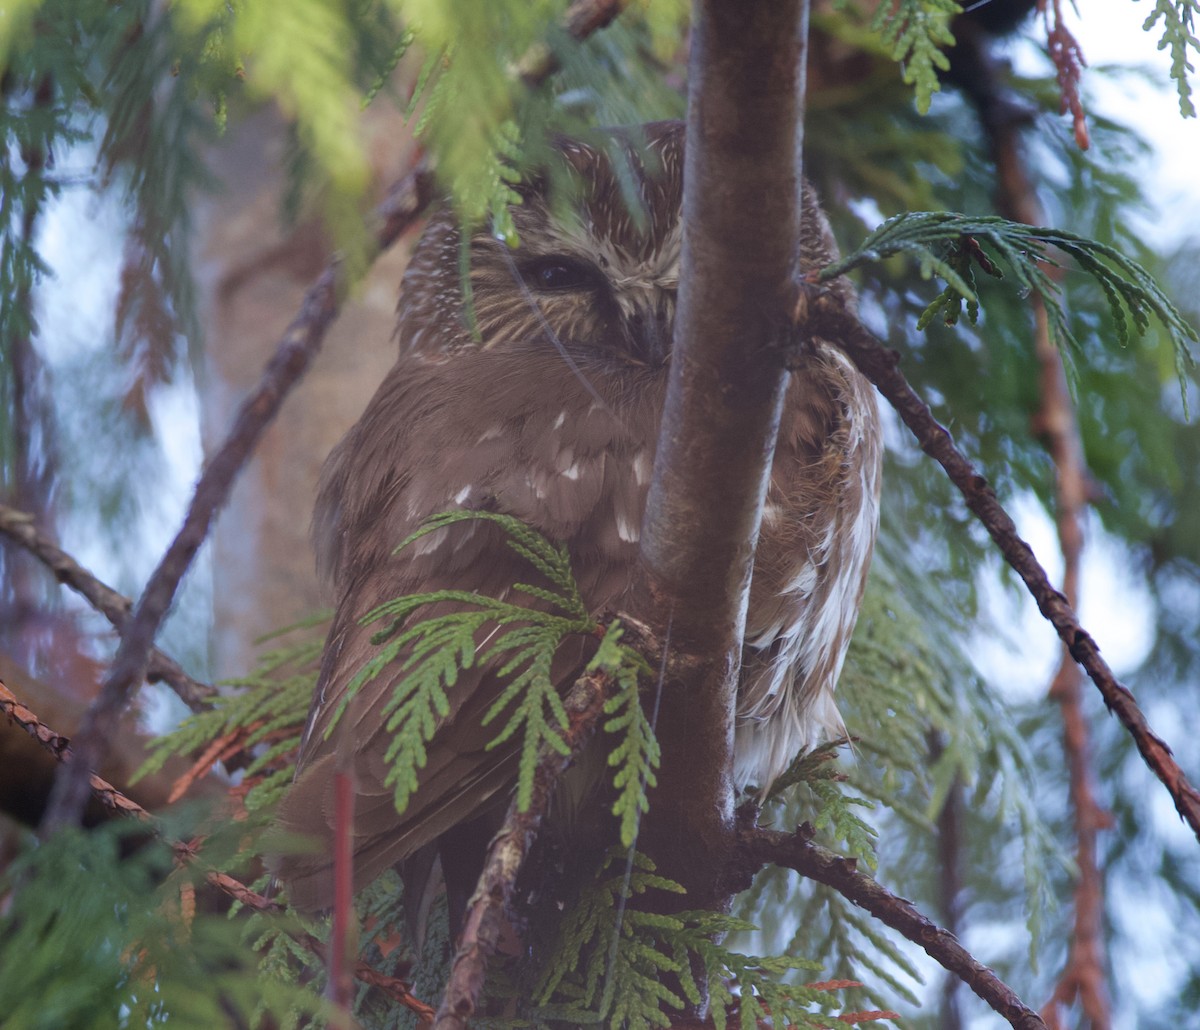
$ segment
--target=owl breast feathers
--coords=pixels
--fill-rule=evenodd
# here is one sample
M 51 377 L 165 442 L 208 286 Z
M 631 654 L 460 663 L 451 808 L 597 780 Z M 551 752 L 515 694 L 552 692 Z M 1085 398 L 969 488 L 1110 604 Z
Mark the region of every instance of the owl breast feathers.
M 384 756 L 391 739 L 381 714 L 401 673 L 393 667 L 361 686 L 336 722 L 332 721 L 351 681 L 377 650 L 360 619 L 380 603 L 405 595 L 454 588 L 502 598 L 531 575 L 492 524 L 471 519 L 428 534 L 397 554 L 394 548 L 433 514 L 459 508 L 506 512 L 568 547 L 583 599 L 593 613 L 620 611 L 632 587 L 666 384 L 680 261 L 683 127 L 661 122 L 609 137 L 606 148 L 561 141 L 557 166 L 521 188 L 523 203 L 511 209 L 521 243 L 515 250 L 482 229 L 469 240 L 470 304 L 464 300 L 459 228 L 448 211 L 432 218 L 404 276 L 399 314 L 400 357 L 357 423 L 326 461 L 314 521 L 319 570 L 333 586 L 337 606 L 298 762 L 297 780 L 281 814 L 284 827 L 323 842 L 315 854 L 287 857 L 279 868 L 297 907 L 316 910 L 330 903 L 334 770 L 352 770 L 356 787 L 354 842 L 356 884 L 361 886 L 463 823 L 507 803 L 516 768 L 516 745 L 486 749 L 497 728 L 479 724 L 501 688 L 489 668 L 465 670 L 449 693 L 450 709 L 435 729 L 417 790 L 398 814 Z M 877 408 L 869 385 L 835 347 L 819 340 L 791 377 L 756 553 L 737 710 L 735 782 L 766 789 L 800 750 L 842 730 L 833 692 L 860 604 L 877 526 L 881 444 Z M 825 217 L 807 186 L 803 197 L 801 270 L 827 265 L 836 253 Z M 555 668 L 565 690 L 587 656 L 588 641 L 559 654 Z

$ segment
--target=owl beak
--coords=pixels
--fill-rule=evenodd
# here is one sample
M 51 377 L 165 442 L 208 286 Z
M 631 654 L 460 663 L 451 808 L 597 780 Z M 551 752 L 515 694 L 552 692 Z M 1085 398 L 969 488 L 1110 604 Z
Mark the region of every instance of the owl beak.
M 626 316 L 626 329 L 630 354 L 635 362 L 654 368 L 661 368 L 670 359 L 673 331 L 673 305 L 665 298 L 639 297 L 640 303 L 635 304 Z

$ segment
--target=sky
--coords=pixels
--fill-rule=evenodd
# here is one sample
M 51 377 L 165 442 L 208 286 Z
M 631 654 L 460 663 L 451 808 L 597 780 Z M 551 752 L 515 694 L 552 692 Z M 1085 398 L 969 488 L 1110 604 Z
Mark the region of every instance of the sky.
M 1200 235 L 1200 119 L 1181 117 L 1168 53 L 1157 49 L 1161 25 L 1151 32 L 1141 30 L 1150 4 L 1136 0 L 1088 0 L 1080 15 L 1064 2 L 1069 26 L 1079 42 L 1091 70 L 1084 73 L 1084 98 L 1087 109 L 1138 129 L 1154 149 L 1139 172 L 1153 185 L 1146 193 L 1155 201 L 1153 212 L 1145 219 L 1144 232 L 1153 245 L 1167 251 L 1189 236 Z M 1095 637 L 1118 676 L 1137 667 L 1153 643 L 1154 611 L 1148 590 L 1114 542 L 1105 536 L 1096 519 L 1089 520 L 1081 577 L 1080 621 Z M 981 578 L 987 604 L 1011 631 L 998 637 L 980 635 L 972 652 L 984 676 L 1013 700 L 1030 700 L 1044 692 L 1058 660 L 1058 639 L 1026 593 L 998 586 L 992 574 Z M 1009 505 L 1011 514 L 1054 582 L 1061 580 L 1062 568 L 1054 524 L 1038 504 L 1020 499 Z M 1010 58 L 1018 71 L 1044 74 L 1048 65 L 1040 31 L 1034 26 L 1033 39 L 1011 47 Z M 1100 71 L 1109 64 L 1145 69 L 1146 74 L 1109 75 Z M 1192 76 L 1197 89 L 1196 104 L 1200 109 L 1200 76 Z
M 1152 192 L 1159 200 L 1160 216 L 1150 229 L 1168 245 L 1200 231 L 1200 119 L 1180 117 L 1174 83 L 1169 79 L 1170 54 L 1156 48 L 1161 32 L 1161 22 L 1149 33 L 1140 28 L 1152 9 L 1147 0 L 1088 0 L 1080 16 L 1068 8 L 1068 18 L 1092 68 L 1112 63 L 1149 69 L 1149 81 L 1133 76 L 1114 77 L 1089 75 L 1088 84 L 1096 108 L 1138 128 L 1156 148 L 1156 155 L 1145 170 L 1155 187 Z M 1200 76 L 1193 72 L 1191 78 L 1197 92 L 1192 101 L 1200 108 Z

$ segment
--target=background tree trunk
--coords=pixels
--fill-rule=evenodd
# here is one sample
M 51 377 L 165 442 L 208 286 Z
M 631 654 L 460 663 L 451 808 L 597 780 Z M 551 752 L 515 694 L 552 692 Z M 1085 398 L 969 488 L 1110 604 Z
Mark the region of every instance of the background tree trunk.
M 257 637 L 313 614 L 326 604 L 315 575 L 309 529 L 318 476 L 326 455 L 356 419 L 395 358 L 394 327 L 397 288 L 411 248 L 403 243 L 383 254 L 346 304 L 313 368 L 267 433 L 255 457 L 235 487 L 229 507 L 218 522 L 212 549 L 214 604 L 213 667 L 217 678 L 243 673 L 253 666 Z M 230 128 L 211 164 L 221 175 L 221 192 L 203 198 L 197 209 L 198 239 L 196 257 L 204 351 L 200 391 L 205 451 L 218 444 L 243 393 L 258 377 L 281 332 L 300 305 L 302 294 L 330 258 L 331 244 L 307 212 L 293 227 L 282 223 L 287 133 L 275 109 L 264 107 Z M 381 188 L 400 176 L 411 162 L 415 146 L 397 111 L 381 106 L 366 117 L 375 182 Z

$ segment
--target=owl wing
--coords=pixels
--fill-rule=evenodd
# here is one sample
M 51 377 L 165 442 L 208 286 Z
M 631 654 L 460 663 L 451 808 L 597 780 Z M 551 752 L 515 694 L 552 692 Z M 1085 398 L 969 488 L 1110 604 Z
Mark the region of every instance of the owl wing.
M 823 343 L 794 375 L 785 406 L 755 562 L 738 699 L 735 782 L 739 788 L 755 785 L 765 792 L 802 749 L 845 731 L 833 696 L 862 600 L 878 524 L 882 441 L 876 401 L 870 385 L 836 348 Z
M 354 852 L 356 886 L 362 886 L 459 823 L 505 802 L 516 775 L 518 739 L 488 750 L 501 724 L 481 725 L 504 685 L 489 667 L 465 669 L 447 692 L 449 709 L 437 722 L 415 790 L 402 813 L 397 811 L 385 756 L 391 741 L 386 712 L 406 654 L 350 694 L 354 677 L 379 651 L 372 638 L 381 627 L 360 622 L 372 608 L 400 596 L 454 589 L 539 607 L 545 602 L 511 594 L 515 582 L 537 582 L 537 573 L 508 547 L 502 528 L 482 520 L 469 520 L 434 531 L 394 554 L 395 547 L 433 514 L 465 506 L 511 514 L 572 549 L 573 568 L 590 611 L 617 605 L 633 574 L 641 502 L 638 477 L 653 464 L 627 430 L 564 367 L 557 354 L 477 351 L 439 362 L 414 356 L 402 359 L 325 468 L 314 526 L 322 566 L 340 595 L 298 760 L 296 781 L 280 812 L 283 829 L 315 839 L 317 852 L 284 856 L 276 866 L 298 908 L 314 911 L 330 904 L 335 771 L 351 771 L 355 786 Z M 582 638 L 559 649 L 551 674 L 565 689 L 586 661 L 592 642 Z M 444 602 L 416 613 L 422 619 L 453 609 Z M 497 628 L 487 624 L 476 637 L 478 651 Z M 623 475 L 614 474 L 615 460 L 623 458 Z

